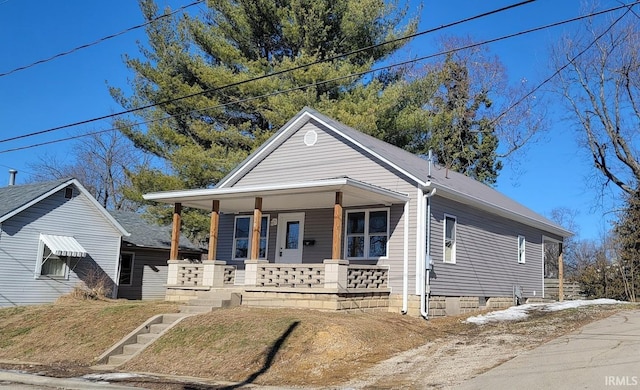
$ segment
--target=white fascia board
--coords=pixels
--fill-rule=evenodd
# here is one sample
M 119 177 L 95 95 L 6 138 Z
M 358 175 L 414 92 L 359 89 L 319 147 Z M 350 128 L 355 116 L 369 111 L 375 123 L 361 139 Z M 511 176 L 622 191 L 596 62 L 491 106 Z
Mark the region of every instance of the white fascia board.
M 429 191 L 434 188 L 438 188 L 438 194 L 446 194 L 444 197 L 452 199 L 464 204 L 470 205 L 516 221 L 531 226 L 556 234 L 563 237 L 571 237 L 574 233 L 565 229 L 552 225 L 512 211 L 489 202 L 487 202 L 476 197 L 450 189 L 450 188 L 427 181 L 425 186 L 423 187 L 423 191 Z
M 212 198 L 221 199 L 233 197 L 240 195 L 262 194 L 272 192 L 277 192 L 286 193 L 290 191 L 300 190 L 300 192 L 317 189 L 326 191 L 333 190 L 337 191 L 347 187 L 353 187 L 377 194 L 389 197 L 399 201 L 404 202 L 409 199 L 407 195 L 347 178 L 338 178 L 334 179 L 320 180 L 304 182 L 242 187 L 217 188 L 170 191 L 145 194 L 142 196 L 146 200 L 152 200 L 170 203 L 174 200 L 176 202 L 182 199 L 195 198 Z
M 319 122 L 323 123 L 326 127 L 331 128 L 333 131 L 357 146 L 364 150 L 366 150 L 377 158 L 383 161 L 398 171 L 402 173 L 408 177 L 412 179 L 419 184 L 424 184 L 423 180 L 413 175 L 401 168 L 393 162 L 381 156 L 372 150 L 366 147 L 358 142 L 352 138 L 341 132 L 315 116 L 310 113 L 305 113 L 310 117 L 314 119 Z
M 305 116 L 310 116 L 309 112 L 305 112 L 285 129 L 272 139 L 268 144 L 264 144 L 256 154 L 243 164 L 243 167 L 237 170 L 234 174 L 229 177 L 224 181 L 220 183 L 215 187 L 219 188 L 223 188 L 239 174 L 244 171 L 244 167 L 252 164 L 256 160 L 261 157 L 268 147 L 270 145 L 276 142 L 285 135 L 289 133 L 290 129 L 295 127 L 301 120 L 305 119 Z

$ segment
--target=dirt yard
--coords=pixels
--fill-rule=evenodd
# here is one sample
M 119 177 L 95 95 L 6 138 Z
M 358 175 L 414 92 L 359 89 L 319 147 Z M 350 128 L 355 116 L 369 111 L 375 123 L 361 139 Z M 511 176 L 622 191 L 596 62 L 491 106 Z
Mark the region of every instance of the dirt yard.
M 525 321 L 511 321 L 477 325 L 464 322 L 464 317 L 437 318 L 428 321 L 395 314 L 349 314 L 291 310 L 234 308 L 188 318 L 136 358 L 120 368 L 120 372 L 154 373 L 143 377 L 119 379 L 111 382 L 158 390 L 237 388 L 243 384 L 255 388 L 278 387 L 317 389 L 398 389 L 450 388 L 544 342 L 572 331 L 587 323 L 606 317 L 632 305 L 599 305 L 554 312 L 534 311 Z M 74 377 L 96 372 L 90 368 L 93 359 L 130 330 L 137 318 L 175 309 L 171 304 L 101 303 L 61 304 L 35 308 L 0 310 L 0 369 L 15 369 L 60 377 Z M 43 329 L 64 329 L 57 343 L 41 346 Z

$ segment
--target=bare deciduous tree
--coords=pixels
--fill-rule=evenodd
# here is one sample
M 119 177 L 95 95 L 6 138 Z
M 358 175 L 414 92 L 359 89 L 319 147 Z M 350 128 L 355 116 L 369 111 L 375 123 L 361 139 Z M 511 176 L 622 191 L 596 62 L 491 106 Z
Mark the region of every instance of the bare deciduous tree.
M 640 137 L 640 35 L 637 15 L 628 9 L 625 13 L 616 15 L 609 20 L 591 19 L 587 22 L 583 31 L 570 38 L 566 36 L 554 49 L 553 60 L 557 69 L 567 65 L 566 69 L 558 75 L 556 82 L 557 91 L 562 95 L 568 107 L 569 118 L 577 125 L 581 140 L 601 175 L 600 185 L 614 184 L 626 193 L 633 196 L 638 190 L 640 179 L 640 156 L 638 141 Z
M 124 196 L 123 190 L 131 185 L 126 173 L 131 167 L 145 165 L 146 161 L 141 152 L 137 151 L 129 140 L 116 131 L 81 137 L 70 149 L 70 153 L 62 159 L 56 156 L 44 155 L 40 157 L 38 162 L 29 165 L 33 173 L 30 178 L 33 181 L 44 181 L 61 178 L 73 177 L 79 180 L 104 208 L 120 210 L 135 210 L 138 206 Z

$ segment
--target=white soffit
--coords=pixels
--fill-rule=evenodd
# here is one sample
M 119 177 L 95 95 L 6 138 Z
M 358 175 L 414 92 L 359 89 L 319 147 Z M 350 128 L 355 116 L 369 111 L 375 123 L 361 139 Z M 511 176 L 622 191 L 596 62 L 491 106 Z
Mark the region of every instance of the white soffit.
M 145 194 L 143 198 L 164 203 L 181 203 L 183 206 L 211 210 L 213 200 L 220 200 L 220 212 L 237 212 L 254 210 L 256 196 L 262 198 L 262 210 L 291 210 L 298 209 L 331 208 L 335 203 L 335 192 L 343 192 L 343 207 L 349 207 L 364 206 L 369 205 L 403 203 L 409 199 L 407 195 L 347 178 L 340 178 L 298 183 L 288 183 L 262 186 L 234 187 L 162 192 Z

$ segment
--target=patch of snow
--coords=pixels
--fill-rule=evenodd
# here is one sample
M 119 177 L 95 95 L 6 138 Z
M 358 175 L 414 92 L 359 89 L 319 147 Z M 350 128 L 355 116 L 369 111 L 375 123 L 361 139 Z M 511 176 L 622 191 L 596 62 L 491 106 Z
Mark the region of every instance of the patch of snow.
M 544 311 L 558 311 L 590 305 L 619 304 L 626 302 L 609 299 L 597 299 L 593 300 L 576 300 L 550 303 L 528 304 L 510 307 L 504 310 L 496 311 L 482 315 L 474 316 L 467 318 L 466 322 L 478 324 L 485 324 L 489 322 L 521 320 L 526 318 L 529 312 L 536 309 Z
M 599 298 L 601 299 L 587 300 L 577 300 L 558 302 L 553 303 L 548 305 L 544 310 L 547 311 L 556 311 L 579 307 L 589 305 L 605 305 L 612 304 L 629 303 L 612 299 Z

